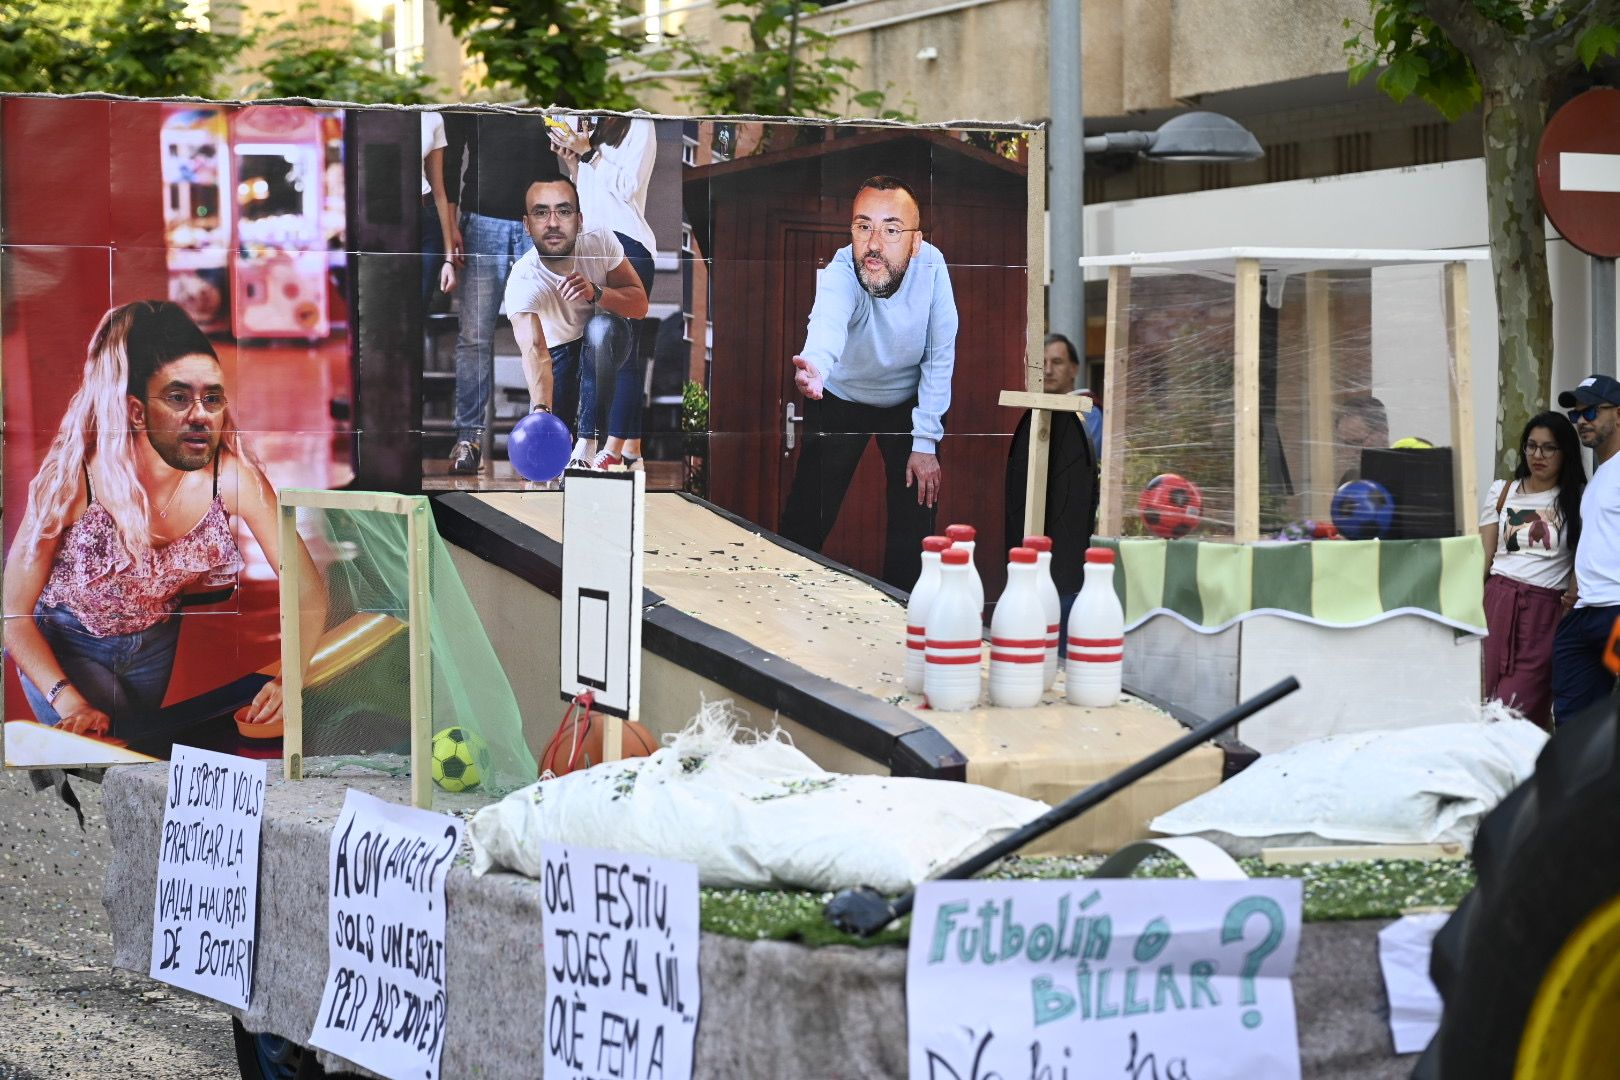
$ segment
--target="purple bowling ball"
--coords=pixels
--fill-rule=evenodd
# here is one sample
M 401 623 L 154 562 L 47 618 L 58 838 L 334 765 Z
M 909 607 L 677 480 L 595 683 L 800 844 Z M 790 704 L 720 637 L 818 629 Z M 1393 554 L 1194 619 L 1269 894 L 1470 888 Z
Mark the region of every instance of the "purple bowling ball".
M 570 456 L 572 441 L 567 428 L 561 419 L 547 412 L 533 412 L 519 420 L 513 429 L 508 440 L 508 454 L 514 469 L 525 479 L 532 482 L 545 482 L 554 480 L 562 474 Z

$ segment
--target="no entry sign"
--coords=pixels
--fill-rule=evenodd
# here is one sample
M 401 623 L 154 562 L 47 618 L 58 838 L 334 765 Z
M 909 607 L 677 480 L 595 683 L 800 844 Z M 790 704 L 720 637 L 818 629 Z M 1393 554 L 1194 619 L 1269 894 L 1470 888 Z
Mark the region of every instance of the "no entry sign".
M 1620 90 L 1604 88 L 1587 91 L 1560 108 L 1546 126 L 1537 155 L 1537 189 L 1547 215 L 1564 239 L 1590 255 L 1612 258 L 1620 256 Z

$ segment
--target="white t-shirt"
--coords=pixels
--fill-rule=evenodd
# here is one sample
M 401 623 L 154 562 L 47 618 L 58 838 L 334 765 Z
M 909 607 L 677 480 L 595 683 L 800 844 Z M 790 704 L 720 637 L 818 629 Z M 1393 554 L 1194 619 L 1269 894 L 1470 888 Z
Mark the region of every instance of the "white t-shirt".
M 562 299 L 559 290 L 562 282 L 570 272 L 577 272 L 599 286 L 606 286 L 608 274 L 625 259 L 623 247 L 611 230 L 592 228 L 577 236 L 574 253 L 559 260 L 560 272 L 553 270 L 542 261 L 537 249 L 532 248 L 515 263 L 506 283 L 504 310 L 509 317 L 521 312 L 533 312 L 539 315 L 547 347 L 554 347 L 579 339 L 596 308 L 582 301 L 569 302 Z
M 422 112 L 421 117 L 422 179 L 421 195 L 431 195 L 431 188 L 425 172 L 425 165 L 428 155 L 435 149 L 443 149 L 448 146 L 443 118 L 438 112 Z
M 646 199 L 657 153 L 656 133 L 653 120 L 637 119 L 630 122 L 628 132 L 618 146 L 600 144 L 590 162 L 580 162 L 576 181 L 587 228 L 617 231 L 638 241 L 653 255 L 657 249 L 656 240 L 645 216 Z
M 1505 482 L 1497 479 L 1492 485 L 1481 509 L 1479 526 L 1498 525 L 1497 547 L 1490 572 L 1527 584 L 1561 590 L 1566 587 L 1573 557 L 1567 548 L 1564 524 L 1557 501 L 1559 487 L 1542 492 L 1523 492 L 1521 481 L 1514 480 L 1499 516 L 1496 507 Z
M 1601 607 L 1620 606 L 1620 458 L 1611 458 L 1595 471 L 1582 496 L 1582 526 L 1581 539 L 1576 553 L 1575 568 L 1579 594 L 1578 607 Z

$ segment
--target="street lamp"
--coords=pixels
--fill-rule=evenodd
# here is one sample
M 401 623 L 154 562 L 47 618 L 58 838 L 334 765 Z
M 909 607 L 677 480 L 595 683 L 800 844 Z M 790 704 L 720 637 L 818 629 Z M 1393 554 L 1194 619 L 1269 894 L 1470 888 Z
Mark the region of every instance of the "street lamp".
M 1135 131 L 1115 132 L 1084 138 L 1083 147 L 1085 154 L 1116 152 L 1135 152 L 1150 160 L 1163 161 L 1225 163 L 1254 161 L 1264 156 L 1264 151 L 1253 134 L 1236 121 L 1214 112 L 1196 111 L 1174 116 L 1152 132 Z

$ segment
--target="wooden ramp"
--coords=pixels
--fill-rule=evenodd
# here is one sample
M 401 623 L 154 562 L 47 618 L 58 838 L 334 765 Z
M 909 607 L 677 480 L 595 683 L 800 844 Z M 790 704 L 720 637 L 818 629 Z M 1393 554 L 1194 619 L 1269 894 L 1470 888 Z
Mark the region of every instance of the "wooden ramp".
M 1185 730 L 1175 718 L 1133 698 L 1107 709 L 1085 709 L 1062 701 L 1062 677 L 1044 702 L 1031 709 L 982 708 L 964 712 L 932 712 L 903 688 L 904 594 L 837 565 L 689 495 L 663 493 L 647 495 L 642 721 L 658 735 L 681 728 L 702 699 L 732 698 L 763 731 L 776 720 L 812 758 L 831 770 L 967 780 L 1055 803 L 1170 742 Z M 437 522 L 519 696 L 530 745 L 541 746 L 559 721 L 557 634 L 563 500 L 559 492 L 448 494 L 434 499 Z M 1222 777 L 1224 754 L 1214 746 L 1199 749 L 1048 837 L 1034 852 L 1108 851 L 1147 834 L 1148 819 L 1216 785 Z

